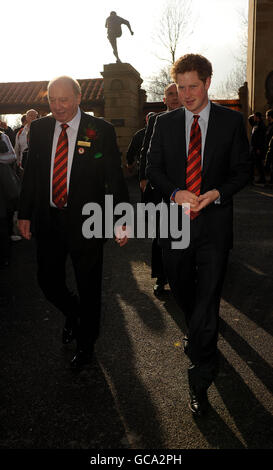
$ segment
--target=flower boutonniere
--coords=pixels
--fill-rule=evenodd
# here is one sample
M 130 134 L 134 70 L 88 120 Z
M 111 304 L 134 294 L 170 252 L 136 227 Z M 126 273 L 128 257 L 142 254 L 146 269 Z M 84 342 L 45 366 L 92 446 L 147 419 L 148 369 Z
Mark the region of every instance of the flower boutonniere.
M 81 133 L 80 138 L 77 142 L 78 150 L 79 155 L 83 155 L 88 148 L 90 149 L 91 146 L 93 146 L 94 141 L 98 139 L 99 135 L 99 134 L 97 130 L 93 125 L 90 121 L 83 131 L 83 133 Z
M 78 151 L 79 154 L 82 155 L 85 153 L 86 148 L 90 148 L 92 144 L 98 137 L 98 132 L 97 130 L 90 122 L 86 128 L 84 128 L 84 133 L 81 135 L 80 140 L 77 141 Z
M 89 123 L 88 126 L 84 130 L 85 136 L 84 134 L 83 140 L 88 141 L 92 141 L 97 139 L 98 137 L 98 133 L 96 127 L 95 129 L 91 123 Z

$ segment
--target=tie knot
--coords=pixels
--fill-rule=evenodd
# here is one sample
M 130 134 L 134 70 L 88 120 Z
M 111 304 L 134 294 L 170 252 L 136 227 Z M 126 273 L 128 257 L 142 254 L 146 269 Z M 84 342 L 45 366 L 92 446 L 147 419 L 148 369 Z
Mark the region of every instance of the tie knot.
M 69 125 L 65 123 L 66 124 L 61 124 L 62 129 L 65 130 L 69 127 Z
M 193 115 L 194 121 L 197 122 L 199 120 L 200 116 L 201 115 Z

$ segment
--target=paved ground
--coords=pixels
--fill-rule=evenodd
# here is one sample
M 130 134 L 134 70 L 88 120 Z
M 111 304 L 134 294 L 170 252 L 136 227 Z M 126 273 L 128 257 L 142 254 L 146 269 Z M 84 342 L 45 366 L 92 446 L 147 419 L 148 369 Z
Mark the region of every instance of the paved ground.
M 20 241 L 14 244 L 12 266 L 0 273 L 1 315 L 1 371 L 0 448 L 5 449 L 266 449 L 272 448 L 272 366 L 273 244 L 273 190 L 268 188 L 248 187 L 235 198 L 235 246 L 231 256 L 222 299 L 219 344 L 221 359 L 221 373 L 209 391 L 211 407 L 206 418 L 194 420 L 187 406 L 188 391 L 187 374 L 188 359 L 183 354 L 181 344 L 184 328 L 183 318 L 174 303 L 169 291 L 161 301 L 152 295 L 153 281 L 150 276 L 151 240 L 132 240 L 123 250 L 111 241 L 106 244 L 105 255 L 102 334 L 96 348 L 96 357 L 92 366 L 79 374 L 72 373 L 68 365 L 75 351 L 72 345 L 65 347 L 60 342 L 63 321 L 60 314 L 45 301 L 36 283 L 35 250 L 33 242 Z M 130 178 L 129 183 L 132 196 L 137 200 L 138 192 L 135 179 Z

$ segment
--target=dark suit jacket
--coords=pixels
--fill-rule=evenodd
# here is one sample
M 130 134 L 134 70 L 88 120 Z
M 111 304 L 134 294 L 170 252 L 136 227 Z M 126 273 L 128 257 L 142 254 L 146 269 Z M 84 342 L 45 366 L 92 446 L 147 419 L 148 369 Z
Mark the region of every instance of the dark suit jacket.
M 120 202 L 128 202 L 128 192 L 122 171 L 120 155 L 113 126 L 105 120 L 91 116 L 82 112 L 75 148 L 71 171 L 67 207 L 67 211 L 70 224 L 69 242 L 71 247 L 90 248 L 90 244 L 95 244 L 94 239 L 86 240 L 82 234 L 82 223 L 88 217 L 82 215 L 82 207 L 89 202 L 96 202 L 104 209 L 104 197 L 106 193 L 114 195 L 114 205 Z M 50 173 L 52 144 L 56 120 L 50 116 L 33 121 L 30 128 L 29 152 L 22 185 L 18 218 L 30 220 L 34 217 L 36 238 L 45 238 L 47 233 L 50 229 Z M 86 130 L 88 126 L 96 131 L 97 138 L 91 140 L 91 147 L 84 147 L 76 143 L 85 140 Z M 79 153 L 79 148 L 84 148 L 84 153 Z
M 132 165 L 135 161 L 139 162 L 140 158 L 140 153 L 142 146 L 143 140 L 145 133 L 145 128 L 142 128 L 134 134 L 127 151 L 126 158 L 128 165 Z
M 149 148 L 150 143 L 154 128 L 154 125 L 157 117 L 167 111 L 162 112 L 157 114 L 152 115 L 149 119 L 147 124 L 142 146 L 140 154 L 139 173 L 139 181 L 146 179 L 146 175 L 147 155 Z M 143 202 L 147 203 L 152 202 L 157 205 L 162 199 L 162 196 L 159 190 L 152 187 L 148 180 L 143 196 Z
M 150 117 L 147 124 L 145 132 L 142 146 L 140 154 L 139 167 L 139 179 L 140 181 L 144 179 L 146 179 L 146 174 L 147 154 L 153 132 L 154 125 L 157 117 L 158 116 L 164 112 L 156 114 L 155 114 Z
M 201 194 L 216 188 L 221 194 L 221 205 L 211 204 L 202 211 L 211 241 L 224 248 L 230 248 L 232 244 L 232 225 L 233 217 L 232 196 L 249 182 L 251 164 L 250 163 L 249 146 L 242 114 L 218 105 L 211 103 L 211 108 L 205 144 L 202 172 Z M 185 134 L 185 108 L 178 109 L 158 116 L 156 122 L 147 159 L 147 167 L 146 174 L 152 185 L 160 190 L 165 201 L 169 204 L 172 192 L 177 188 L 186 189 L 186 170 L 187 156 Z M 161 240 L 162 246 L 169 246 L 169 242 Z

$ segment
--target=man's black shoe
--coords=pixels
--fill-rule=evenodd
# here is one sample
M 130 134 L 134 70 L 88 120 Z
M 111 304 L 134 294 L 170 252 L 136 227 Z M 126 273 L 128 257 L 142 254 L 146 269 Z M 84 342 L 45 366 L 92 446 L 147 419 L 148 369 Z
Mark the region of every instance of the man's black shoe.
M 207 390 L 203 390 L 197 391 L 190 389 L 190 394 L 189 407 L 193 414 L 193 415 L 198 416 L 203 416 L 207 410 L 208 406 Z
M 71 362 L 71 368 L 74 370 L 79 370 L 86 365 L 90 364 L 92 361 L 93 355 L 91 352 L 87 352 L 82 350 L 79 350 L 74 357 Z

